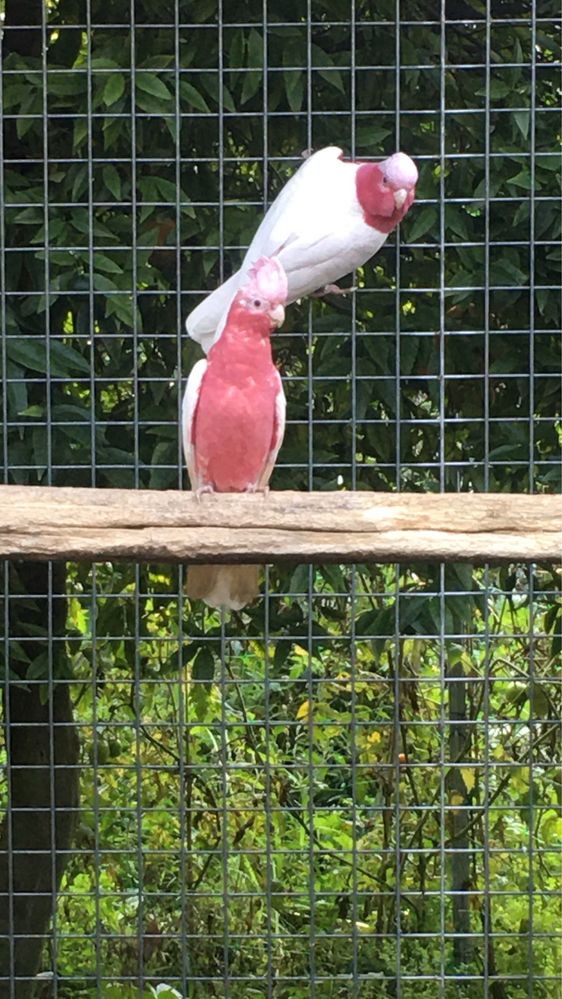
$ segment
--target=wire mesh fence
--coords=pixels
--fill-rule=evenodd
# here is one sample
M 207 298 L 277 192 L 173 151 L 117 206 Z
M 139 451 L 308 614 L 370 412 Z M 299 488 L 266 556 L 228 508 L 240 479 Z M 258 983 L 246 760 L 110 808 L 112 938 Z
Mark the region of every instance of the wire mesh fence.
M 557 997 L 561 987 L 560 568 L 547 565 L 475 566 L 426 564 L 267 567 L 262 601 L 225 619 L 183 596 L 184 570 L 164 565 L 15 563 L 3 566 L 3 721 L 0 856 L 0 996 L 115 997 L 138 995 L 312 997 Z M 288 400 L 288 427 L 272 488 L 405 490 L 422 491 L 558 491 L 561 471 L 560 300 L 561 197 L 560 9 L 552 1 L 452 0 L 427 6 L 414 0 L 256 3 L 113 0 L 4 0 L 2 11 L 0 250 L 2 470 L 5 483 L 186 488 L 178 430 L 182 383 L 200 350 L 183 332 L 187 311 L 237 267 L 264 210 L 309 150 L 335 143 L 352 156 L 370 159 L 404 148 L 420 168 L 416 205 L 376 257 L 355 274 L 353 293 L 292 304 L 274 346 Z

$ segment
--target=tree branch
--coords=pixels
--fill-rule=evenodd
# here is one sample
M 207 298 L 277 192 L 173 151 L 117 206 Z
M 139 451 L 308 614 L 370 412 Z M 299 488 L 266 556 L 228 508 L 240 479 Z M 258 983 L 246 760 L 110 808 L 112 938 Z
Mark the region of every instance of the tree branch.
M 335 492 L 325 493 L 278 492 L 267 495 L 215 494 L 196 499 L 192 493 L 177 491 L 92 489 L 57 487 L 0 486 L 0 557 L 26 559 L 128 560 L 224 563 L 278 561 L 318 562 L 471 561 L 499 562 L 517 560 L 559 561 L 562 551 L 562 505 L 558 496 L 513 494 L 404 494 Z

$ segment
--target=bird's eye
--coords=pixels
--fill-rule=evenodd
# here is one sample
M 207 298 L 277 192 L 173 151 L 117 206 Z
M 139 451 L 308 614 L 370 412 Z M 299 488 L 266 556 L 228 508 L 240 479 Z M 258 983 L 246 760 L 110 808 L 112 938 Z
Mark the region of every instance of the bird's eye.
M 262 307 L 263 302 L 259 299 L 254 299 L 253 302 L 253 306 L 256 308 L 258 308 Z
M 383 176 L 383 183 L 386 184 L 388 183 L 388 179 L 387 176 Z

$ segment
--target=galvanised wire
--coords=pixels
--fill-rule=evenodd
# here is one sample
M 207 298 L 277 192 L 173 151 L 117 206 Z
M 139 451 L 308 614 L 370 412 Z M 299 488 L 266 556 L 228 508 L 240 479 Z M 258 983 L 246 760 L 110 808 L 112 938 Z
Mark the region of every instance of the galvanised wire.
M 187 793 L 186 748 L 182 734 L 186 729 L 186 700 L 184 694 L 182 650 L 184 646 L 183 624 L 185 612 L 183 587 L 184 579 L 183 567 L 178 574 L 178 640 L 180 652 L 177 685 L 177 731 L 180 829 L 177 865 L 180 884 L 187 885 L 192 881 L 188 853 L 190 848 L 186 818 L 188 803 Z M 176 232 L 180 234 L 176 246 L 175 274 L 176 288 L 181 287 L 182 260 L 181 255 L 181 209 L 180 202 L 181 180 L 181 109 L 179 85 L 180 77 L 180 50 L 179 5 L 175 5 L 174 11 L 175 117 L 176 124 L 175 173 L 176 194 L 175 215 Z M 182 947 L 180 990 L 183 995 L 187 995 L 190 968 L 188 948 Z M 177 424 L 181 426 L 181 338 L 177 337 L 176 348 L 176 362 L 178 382 L 177 401 Z M 189 933 L 189 915 L 186 893 L 181 893 L 180 935 L 186 940 Z M 176 329 L 181 329 L 182 318 L 181 296 L 176 296 Z M 178 488 L 181 484 L 182 451 L 180 438 L 178 434 L 177 462 L 178 466 Z
M 12 816 L 8 813 L 5 820 L 4 831 L 5 848 L 7 852 L 7 860 L 6 883 L 8 896 L 5 909 L 8 913 L 7 924 L 8 942 L 6 976 L 13 980 L 15 973 L 14 907 L 13 832 Z M 0 128 L 0 321 L 4 331 L 6 327 L 6 266 L 5 241 L 4 166 L 4 152 L 3 129 Z M 9 589 L 8 566 L 5 562 L 3 568 L 3 649 L 4 657 L 3 684 L 8 685 L 10 675 L 9 658 Z M 5 428 L 8 421 L 7 393 L 6 388 L 7 354 L 5 337 L 1 337 L 0 342 L 2 388 L 1 400 L 2 404 L 2 423 Z M 3 482 L 7 482 L 8 456 L 8 446 L 7 435 L 3 433 Z M 4 726 L 10 726 L 10 701 L 6 701 L 4 707 Z M 7 771 L 5 784 L 7 797 L 11 797 L 11 784 L 9 771 Z M 0 106 L 3 106 L 3 75 L 0 71 Z M 10 999 L 14 996 L 15 984 L 9 983 Z
M 308 844 L 308 860 L 309 948 L 308 970 L 310 982 L 310 999 L 316 999 L 318 975 L 317 958 L 317 935 L 316 913 L 317 909 L 316 876 L 314 788 L 315 782 L 314 759 L 314 730 L 313 645 L 313 635 L 312 616 L 309 615 L 307 625 L 307 643 L 308 681 L 306 690 L 308 707 L 306 718 L 308 743 L 307 764 L 308 792 L 307 796 Z M 312 314 L 312 306 L 310 302 L 308 307 L 307 352 L 307 399 L 308 489 L 312 490 L 314 486 L 313 472 L 314 460 L 314 396 L 313 389 L 314 355 L 313 351 L 314 333 Z M 313 116 L 311 30 L 312 7 L 311 0 L 307 0 L 306 48 L 307 52 L 306 81 L 307 108 L 306 125 L 307 149 L 313 149 Z M 311 605 L 314 589 L 314 568 L 309 564 L 307 576 L 307 603 Z
M 265 882 L 266 938 L 265 945 L 267 954 L 266 977 L 267 999 L 273 999 L 276 986 L 276 969 L 273 940 L 276 923 L 273 901 L 275 862 L 274 831 L 272 821 L 273 795 L 273 774 L 271 764 L 272 748 L 271 709 L 271 679 L 274 648 L 271 642 L 270 629 L 271 592 L 270 587 L 269 567 L 265 567 L 264 576 L 264 745 L 265 757 L 263 761 L 264 771 L 264 788 L 263 799 L 265 807 Z M 268 74 L 263 72 L 262 99 L 263 114 L 262 119 L 263 149 L 263 209 L 264 215 L 269 206 L 268 198 L 269 190 L 269 124 L 268 115 L 269 99 Z M 268 29 L 269 17 L 268 0 L 263 0 L 262 11 L 262 19 L 264 27 L 262 56 L 264 68 L 269 65 L 268 48 Z
M 77 633 L 53 634 L 53 606 L 61 598 L 49 573 L 46 677 L 28 677 L 29 690 L 45 690 L 50 706 L 50 828 L 57 835 L 56 782 L 54 696 L 59 683 L 73 690 L 77 729 L 92 752 L 81 760 L 84 820 L 76 844 L 52 853 L 50 899 L 56 895 L 58 861 L 69 858 L 41 968 L 54 994 L 106 995 L 167 985 L 186 995 L 371 995 L 458 994 L 555 995 L 561 979 L 536 950 L 557 937 L 541 906 L 559 906 L 559 893 L 539 865 L 552 872 L 554 848 L 538 834 L 547 814 L 560 815 L 560 803 L 541 801 L 556 731 L 557 662 L 544 660 L 544 613 L 560 599 L 556 574 L 546 567 L 476 568 L 468 585 L 452 584 L 446 567 L 397 567 L 368 574 L 361 566 L 330 579 L 309 566 L 303 574 L 267 569 L 263 615 L 219 621 L 192 611 L 182 592 L 182 570 L 126 568 L 121 575 L 103 565 L 69 568 L 67 588 Z M 539 490 L 560 459 L 537 451 L 535 436 L 556 423 L 536 405 L 559 372 L 542 368 L 541 348 L 551 333 L 533 308 L 537 293 L 556 295 L 560 286 L 535 274 L 538 255 L 561 244 L 540 234 L 536 212 L 561 202 L 557 191 L 538 189 L 536 173 L 559 154 L 536 146 L 537 129 L 549 114 L 556 129 L 561 109 L 536 104 L 541 35 L 556 23 L 531 5 L 527 19 L 487 2 L 482 16 L 453 17 L 448 2 L 435 20 L 411 18 L 412 4 L 397 0 L 376 24 L 396 31 L 385 58 L 375 63 L 364 56 L 365 4 L 349 0 L 344 18 L 321 15 L 309 0 L 303 21 L 262 1 L 248 19 L 219 3 L 208 25 L 190 19 L 185 4 L 174 2 L 157 22 L 132 0 L 125 20 L 87 0 L 79 22 L 59 26 L 56 6 L 42 9 L 40 66 L 26 68 L 27 82 L 42 81 L 40 109 L 4 113 L 5 129 L 38 122 L 42 149 L 1 156 L 3 170 L 36 170 L 43 181 L 41 242 L 12 243 L 16 214 L 31 207 L 26 198 L 0 199 L 0 256 L 2 344 L 3 479 L 110 483 L 107 473 L 123 473 L 134 488 L 161 474 L 169 486 L 185 485 L 178 434 L 182 383 L 193 354 L 183 338 L 183 319 L 204 288 L 192 275 L 199 255 L 217 253 L 213 281 L 226 276 L 246 244 L 230 226 L 230 211 L 243 209 L 256 221 L 278 186 L 279 172 L 299 165 L 301 148 L 277 145 L 287 111 L 274 106 L 276 80 L 304 72 L 302 106 L 290 113 L 313 149 L 328 116 L 315 82 L 335 66 L 318 56 L 318 37 L 344 28 L 349 52 L 347 105 L 329 109 L 347 152 L 363 155 L 360 126 L 392 123 L 376 156 L 406 142 L 414 121 L 438 129 L 438 145 L 415 156 L 421 168 L 438 168 L 437 184 L 421 192 L 415 211 L 438 209 L 437 239 L 408 239 L 407 224 L 379 259 L 392 262 L 392 281 L 352 292 L 346 311 L 319 312 L 312 302 L 300 308 L 297 329 L 278 337 L 289 404 L 304 393 L 288 422 L 287 438 L 303 442 L 279 461 L 279 482 L 301 474 L 301 488 L 371 487 L 374 464 L 362 441 L 371 429 L 394 434 L 391 455 L 376 461 L 376 471 L 395 489 L 426 488 L 470 489 L 478 472 L 484 489 L 496 489 L 503 476 L 529 472 L 528 490 Z M 69 314 L 87 300 L 87 325 L 67 331 L 44 310 L 45 371 L 13 372 L 9 350 L 27 328 L 12 325 L 12 311 L 49 296 L 58 254 L 84 253 L 86 286 L 63 289 Z M 104 300 L 172 303 L 174 328 L 145 329 L 134 307 L 129 328 L 105 328 L 98 315 L 97 254 L 117 251 L 96 227 L 101 211 L 130 213 L 131 286 L 102 291 Z M 507 153 L 494 147 L 493 122 L 529 112 L 528 140 L 513 152 L 531 176 L 523 198 L 492 191 L 493 172 Z M 153 57 L 149 72 L 173 83 L 173 103 L 166 112 L 145 112 L 135 102 L 144 32 L 169 30 L 171 62 Z M 503 60 L 501 70 L 529 71 L 530 87 L 501 108 L 492 100 L 494 32 L 529 28 L 531 53 Z M 77 87 L 86 79 L 86 114 L 55 108 L 55 86 L 69 71 L 50 65 L 51 25 L 60 35 L 84 31 L 84 61 L 71 69 Z M 75 203 L 57 197 L 50 168 L 69 169 L 86 165 L 87 238 L 58 242 L 52 220 Z M 132 87 L 130 106 L 110 113 L 96 105 L 96 79 L 110 80 L 116 66 L 97 65 L 97 36 L 122 32 L 129 46 L 130 64 L 116 68 Z M 160 235 L 147 239 L 138 213 L 151 208 L 172 211 L 172 282 L 154 289 L 139 279 L 142 253 L 160 254 Z M 55 410 L 69 381 L 50 356 L 55 342 L 84 349 L 90 371 L 72 374 L 73 391 L 87 393 L 87 418 Z M 7 812 L 8 965 L 0 973 L 11 997 L 25 976 L 16 969 L 15 866 L 19 853 Z M 472 967 L 455 966 L 452 907 L 457 894 L 471 906 Z M 84 118 L 87 138 L 83 155 L 54 154 L 51 124 Z M 394 78 L 394 108 L 359 107 L 364 74 L 386 72 Z M 30 648 L 37 636 L 11 631 L 10 611 L 31 598 L 12 591 L 5 570 L 4 671 L 8 682 L 12 644 Z M 464 815 L 474 881 L 455 893 L 450 874 L 459 854 L 451 823 Z M 209 69 L 219 77 L 216 110 L 185 109 L 180 86 L 207 78 Z M 484 96 L 465 107 L 449 103 L 448 78 L 466 71 L 484 72 Z M 262 67 L 230 66 L 228 43 L 233 31 L 258 32 Z M 529 239 L 495 237 L 494 212 L 522 204 L 529 204 Z M 261 72 L 259 110 L 228 109 L 224 86 Z M 482 238 L 450 239 L 447 210 L 484 208 Z M 485 122 L 479 150 L 449 149 L 451 125 L 476 114 Z M 448 170 L 477 160 L 485 176 L 484 192 L 459 194 L 449 189 Z M 130 128 L 130 155 L 100 155 L 96 135 L 109 120 Z M 505 330 L 495 328 L 495 294 L 529 292 L 529 320 L 509 315 Z M 484 317 L 452 329 L 447 316 L 451 294 L 481 296 Z M 405 73 L 440 81 L 438 107 L 409 107 Z M 494 254 L 529 247 L 529 271 L 515 283 L 497 277 Z M 97 194 L 96 173 L 109 165 L 131 174 L 131 195 L 110 198 Z M 276 30 L 303 37 L 305 59 L 272 66 Z M 166 121 L 173 131 L 171 156 L 140 149 L 140 130 Z M 527 411 L 494 414 L 494 394 L 509 383 L 528 387 Z M 143 197 L 137 182 L 161 167 L 173 171 L 174 198 Z M 529 342 L 527 363 L 498 371 L 493 361 L 502 338 Z M 218 55 L 216 65 L 182 67 L 182 44 L 192 33 Z M 101 338 L 109 350 L 131 339 L 131 370 L 120 374 L 97 362 Z M 481 250 L 481 275 L 470 282 L 448 274 L 450 256 Z M 408 368 L 410 344 L 436 339 L 437 368 L 414 373 Z M 481 365 L 450 370 L 449 342 L 482 343 Z M 14 259 L 30 265 L 42 249 L 44 287 L 21 288 L 11 269 Z M 526 432 L 527 453 L 496 454 L 494 440 L 507 423 Z M 410 53 L 408 31 L 433 28 L 438 44 L 433 62 Z M 456 32 L 461 24 L 483 37 L 482 57 L 456 59 Z M 228 135 L 234 123 L 252 129 L 257 121 L 261 134 L 257 149 L 231 151 Z M 457 414 L 449 401 L 454 385 L 464 394 L 481 385 L 481 411 Z M 437 265 L 428 279 L 412 288 L 410 256 L 436 252 Z M 151 344 L 172 348 L 170 369 L 145 375 L 144 357 Z M 386 371 L 363 370 L 368 341 L 394 348 Z M 45 430 L 45 461 L 29 446 L 24 459 L 13 443 L 33 426 Z M 56 450 L 56 434 L 81 428 L 88 436 L 89 452 Z M 99 433 L 119 432 L 132 447 L 132 462 L 105 452 Z M 190 234 L 184 211 L 216 212 L 216 232 Z M 42 416 L 14 408 L 10 399 L 25 387 L 36 397 L 45 388 Z M 193 127 L 208 120 L 217 130 L 211 148 L 184 148 Z M 261 170 L 259 183 L 231 197 L 229 169 Z M 468 429 L 482 428 L 480 451 L 457 457 L 451 444 Z M 318 371 L 318 348 L 338 341 L 347 364 Z M 199 672 L 189 648 L 195 644 L 216 660 L 217 687 Z M 186 198 L 181 183 L 209 167 L 216 187 Z M 498 878 L 498 866 L 526 857 L 526 886 Z M 364 393 L 393 400 L 394 413 L 362 412 Z M 433 406 L 412 416 L 406 403 L 413 391 L 435 393 Z M 422 595 L 435 611 L 411 630 L 407 617 Z M 462 690 L 472 715 L 451 720 L 452 690 Z M 61 677 L 54 667 L 61 646 L 72 654 L 75 676 Z M 435 430 L 434 454 L 412 446 L 409 434 Z M 527 923 L 507 922 L 507 899 L 527 905 Z M 98 403 L 104 392 L 133 399 L 109 414 Z M 346 442 L 335 458 L 321 453 L 334 427 Z M 462 801 L 451 800 L 449 780 L 475 780 Z M 160 406 L 145 412 L 143 391 L 161 386 Z M 342 390 L 348 400 L 323 413 L 322 396 Z M 496 825 L 517 826 L 523 809 L 529 820 L 517 841 Z M 448 609 L 458 599 L 474 609 L 461 624 Z M 450 756 L 453 730 L 473 755 Z M 428 296 L 438 304 L 429 321 L 415 318 Z M 527 801 L 514 788 L 513 771 L 527 775 Z M 172 599 L 173 613 L 163 628 L 155 608 Z M 2 65 L 2 87 L 10 86 L 22 69 Z M 450 666 L 460 647 L 467 661 L 460 676 Z M 370 655 L 382 646 L 391 651 L 391 667 Z M 526 953 L 524 969 L 508 957 L 510 947 Z M 528 689 L 528 716 L 512 708 Z M 149 449 L 171 432 L 172 450 Z M 107 761 L 109 739 L 127 747 Z M 306 343 L 300 368 L 286 359 Z M 243 841 L 263 821 L 263 840 Z M 203 739 L 214 740 L 215 752 L 200 756 Z M 385 620 L 365 618 L 373 609 L 390 611 Z M 13 766 L 3 792 L 26 766 Z M 283 823 L 289 823 L 294 843 L 282 840 Z M 302 618 L 279 623 L 298 607 Z M 362 329 L 370 301 L 372 328 Z M 201 718 L 201 691 L 211 715 Z M 497 755 L 506 744 L 518 758 Z M 328 702 L 332 717 L 317 713 Z

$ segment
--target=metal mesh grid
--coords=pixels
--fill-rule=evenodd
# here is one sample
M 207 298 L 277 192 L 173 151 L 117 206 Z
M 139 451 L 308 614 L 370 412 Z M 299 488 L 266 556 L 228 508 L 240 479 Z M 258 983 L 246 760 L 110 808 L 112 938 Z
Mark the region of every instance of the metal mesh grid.
M 4 566 L 3 673 L 12 693 L 2 703 L 12 756 L 0 792 L 10 805 L 0 839 L 0 995 L 86 996 L 164 995 L 246 997 L 557 997 L 560 975 L 560 573 L 556 567 L 515 565 L 505 569 L 440 565 L 268 568 L 263 602 L 225 621 L 183 599 L 183 571 L 165 566 Z M 234 269 L 265 207 L 300 161 L 301 150 L 334 142 L 353 155 L 373 158 L 403 147 L 421 167 L 417 202 L 400 231 L 357 276 L 358 291 L 344 299 L 294 304 L 275 346 L 288 398 L 288 427 L 273 488 L 546 491 L 560 484 L 560 12 L 555 3 L 386 2 L 228 3 L 55 0 L 48 4 L 5 0 L 1 84 L 3 114 L 0 225 L 2 448 L 4 482 L 164 488 L 186 486 L 177 431 L 182 380 L 199 352 L 183 335 L 183 319 L 200 294 Z

